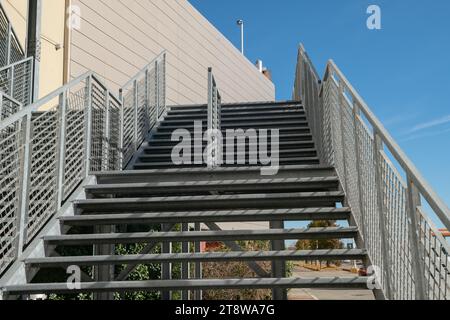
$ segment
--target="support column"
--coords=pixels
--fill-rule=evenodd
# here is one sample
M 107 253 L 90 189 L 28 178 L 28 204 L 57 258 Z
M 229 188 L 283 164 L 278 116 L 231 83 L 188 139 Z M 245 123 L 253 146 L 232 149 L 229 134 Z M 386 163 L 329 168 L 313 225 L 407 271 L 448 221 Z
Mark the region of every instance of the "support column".
M 273 261 L 272 264 L 272 278 L 286 278 L 286 262 L 282 261 Z M 272 291 L 272 300 L 287 300 L 287 290 L 285 289 L 274 288 Z M 276 251 L 281 251 L 285 250 L 285 244 L 284 240 L 272 240 L 271 243 L 271 250 Z M 270 229 L 284 229 L 284 221 L 270 221 Z
M 189 270 L 190 264 L 187 262 L 183 262 L 181 265 L 181 279 L 185 280 L 189 279 Z M 190 300 L 190 291 L 188 290 L 184 290 L 181 292 L 181 296 L 182 300 Z M 181 247 L 182 245 L 182 254 L 189 253 L 189 242 L 182 242 Z M 188 232 L 189 230 L 189 226 L 187 223 L 183 223 L 182 226 L 182 232 Z
M 195 279 L 202 279 L 202 266 L 201 262 L 196 262 L 195 265 Z M 196 290 L 194 293 L 194 299 L 198 301 L 202 300 L 203 296 L 202 290 Z M 201 251 L 201 242 L 195 242 L 194 245 L 194 249 L 195 253 L 200 253 Z M 195 231 L 201 231 L 201 224 L 199 223 L 195 223 Z
M 32 98 L 32 102 L 34 102 L 38 99 L 39 93 L 40 66 L 41 56 L 41 29 L 42 7 L 42 0 L 29 0 L 28 4 L 27 37 L 26 52 L 27 57 L 34 57 L 33 83 Z
M 170 263 L 162 263 L 161 266 L 161 279 L 164 280 L 170 280 L 172 277 L 172 264 Z M 168 242 L 163 242 L 161 245 L 161 253 L 163 254 L 167 254 L 171 253 L 172 249 L 172 244 Z M 161 300 L 171 300 L 171 291 L 166 290 L 164 291 L 165 290 L 161 291 Z M 162 224 L 160 229 L 164 232 L 167 232 L 171 230 L 171 225 L 166 224 Z
M 114 265 L 102 265 L 94 267 L 94 280 L 97 282 L 110 282 L 114 280 Z M 101 255 L 101 256 L 108 255 L 114 255 L 115 246 L 111 244 L 103 244 L 101 245 L 94 245 L 94 256 Z M 113 292 L 103 292 L 99 293 L 93 293 L 93 300 L 113 300 L 114 296 Z M 94 227 L 95 233 L 112 233 L 116 230 L 114 226 L 98 226 Z

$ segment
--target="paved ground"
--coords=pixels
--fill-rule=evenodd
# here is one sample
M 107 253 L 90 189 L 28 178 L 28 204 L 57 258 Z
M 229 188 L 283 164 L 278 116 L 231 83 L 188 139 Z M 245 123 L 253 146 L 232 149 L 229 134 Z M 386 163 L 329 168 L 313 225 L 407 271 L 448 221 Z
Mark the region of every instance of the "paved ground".
M 309 289 L 293 289 L 289 291 L 289 300 L 375 300 L 372 291 L 368 290 L 353 290 L 349 289 L 343 290 L 310 289 Z M 355 274 L 341 270 L 335 270 L 313 271 L 297 266 L 294 268 L 294 277 L 322 277 L 351 276 L 355 276 Z

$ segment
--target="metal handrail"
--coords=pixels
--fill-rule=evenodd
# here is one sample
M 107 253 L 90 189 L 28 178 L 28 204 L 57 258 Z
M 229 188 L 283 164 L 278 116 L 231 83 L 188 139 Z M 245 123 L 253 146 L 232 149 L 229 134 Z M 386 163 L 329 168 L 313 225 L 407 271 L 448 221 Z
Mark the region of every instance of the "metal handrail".
M 34 58 L 30 57 L 23 60 L 16 62 L 4 67 L 0 68 L 0 91 L 2 91 L 13 97 L 19 101 L 25 106 L 29 105 L 32 101 L 33 81 L 33 72 Z
M 379 281 L 383 297 L 390 299 L 450 299 L 450 278 L 449 243 L 442 237 L 422 203 L 424 199 L 438 220 L 448 228 L 450 219 L 450 210 L 429 185 L 333 61 L 328 61 L 323 82 L 319 79 L 312 63 L 303 46 L 300 45 L 294 87 L 294 98 L 303 101 L 321 160 L 325 164 L 334 166 L 346 193 L 347 205 L 351 206 L 354 220 L 360 231 L 361 239 L 358 244 L 366 247 L 370 262 L 379 269 Z M 398 163 L 399 172 L 394 162 Z
M 147 133 L 158 123 L 159 123 L 167 112 L 166 99 L 166 51 L 164 50 L 154 59 L 122 86 L 119 90 L 119 98 L 123 106 L 121 113 L 121 120 L 125 125 L 120 129 L 124 131 L 121 135 L 120 148 L 123 154 L 122 161 L 122 167 L 126 166 L 132 158 L 135 153 L 145 140 Z
M 360 110 L 364 115 L 369 123 L 373 126 L 374 130 L 381 138 L 383 143 L 389 150 L 394 157 L 399 163 L 408 176 L 419 190 L 430 205 L 446 228 L 450 229 L 450 209 L 440 197 L 433 189 L 413 163 L 392 137 L 382 123 L 374 114 L 365 102 L 337 66 L 332 59 L 328 63 L 324 78 L 324 81 L 327 81 L 333 72 L 343 81 L 350 94 L 355 98 Z
M 16 62 L 25 59 L 25 52 L 13 27 L 11 21 L 6 12 L 2 4 L 0 2 L 0 19 L 2 19 L 5 27 L 5 34 L 0 35 L 0 37 L 6 39 L 5 47 L 3 48 L 5 51 L 6 57 L 5 62 L 4 60 L 3 65 L 8 65 L 12 62 Z M 17 52 L 14 52 L 13 49 L 17 50 Z M 12 47 L 15 45 L 15 48 Z M 15 56 L 12 55 L 15 53 Z
M 134 144 L 138 144 L 138 137 L 143 138 L 150 122 L 150 110 L 154 105 L 150 103 L 150 97 L 157 97 L 165 109 L 165 74 L 165 67 L 158 69 L 165 60 L 165 53 L 155 66 L 155 85 L 151 86 L 148 69 L 139 75 L 145 74 L 144 80 L 133 78 L 133 102 L 130 113 L 127 106 L 127 95 L 119 97 L 111 92 L 99 76 L 92 72 L 87 72 L 34 103 L 25 107 L 13 99 L 9 99 L 7 95 L 0 93 L 1 103 L 13 103 L 17 105 L 0 123 L 0 186 L 0 219 L 8 223 L 1 224 L 0 275 L 13 262 L 20 258 L 24 249 L 47 223 L 54 217 L 77 188 L 86 181 L 92 172 L 122 170 L 126 159 L 124 144 L 130 131 L 143 133 L 135 136 Z M 140 91 L 138 83 L 143 83 L 145 90 Z M 3 115 L 3 104 L 0 104 L 0 110 Z M 133 121 L 129 121 L 128 114 L 132 115 Z

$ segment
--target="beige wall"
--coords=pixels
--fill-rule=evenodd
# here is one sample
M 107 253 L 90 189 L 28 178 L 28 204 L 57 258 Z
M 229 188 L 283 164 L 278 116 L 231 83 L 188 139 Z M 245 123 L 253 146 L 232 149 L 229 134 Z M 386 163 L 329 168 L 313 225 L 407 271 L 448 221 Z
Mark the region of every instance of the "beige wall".
M 70 62 L 70 74 L 72 78 L 77 76 L 88 70 L 93 70 L 103 77 L 114 91 L 164 49 L 168 51 L 167 79 L 168 83 L 168 104 L 180 104 L 205 103 L 207 94 L 207 67 L 212 67 L 225 102 L 274 100 L 275 96 L 273 83 L 260 74 L 254 66 L 219 32 L 196 10 L 185 0 L 72 0 L 72 4 L 81 8 L 81 29 L 71 31 Z
M 64 49 L 56 50 L 54 44 L 64 45 L 65 8 L 65 0 L 42 0 L 42 7 L 41 52 L 39 97 L 42 97 L 55 90 L 63 84 L 64 54 Z M 23 48 L 25 48 L 25 44 L 27 23 L 27 0 L 3 0 L 2 4 L 13 25 L 14 30 L 18 36 Z

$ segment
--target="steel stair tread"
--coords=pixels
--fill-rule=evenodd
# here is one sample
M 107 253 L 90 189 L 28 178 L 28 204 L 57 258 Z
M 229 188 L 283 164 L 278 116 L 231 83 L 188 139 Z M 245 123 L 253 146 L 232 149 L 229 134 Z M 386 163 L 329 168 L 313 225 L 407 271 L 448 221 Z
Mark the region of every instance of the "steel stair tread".
M 188 288 L 192 290 L 225 289 L 239 289 L 243 288 L 252 289 L 270 289 L 275 287 L 282 288 L 320 288 L 325 289 L 352 288 L 367 289 L 368 277 L 306 277 L 304 278 L 254 278 L 224 279 L 218 280 L 214 279 L 194 280 L 160 280 L 138 281 L 85 282 L 80 282 L 80 289 L 74 290 L 68 288 L 67 283 L 54 283 L 30 284 L 15 286 L 8 286 L 4 288 L 4 293 L 11 295 L 20 294 L 64 293 L 71 294 L 75 292 L 103 292 L 161 290 L 180 290 Z
M 59 220 L 66 225 L 97 225 L 120 224 L 130 224 L 167 223 L 194 222 L 205 222 L 209 221 L 220 222 L 233 222 L 240 221 L 244 222 L 259 221 L 269 221 L 275 219 L 281 219 L 285 221 L 338 220 L 348 220 L 351 213 L 351 208 L 305 208 L 303 209 L 277 209 L 255 210 L 225 210 L 203 211 L 196 210 L 192 211 L 172 212 L 134 213 L 127 213 L 126 211 L 121 213 L 99 214 L 92 213 L 80 215 L 60 217 Z
M 206 163 L 197 164 L 191 163 L 180 165 L 176 165 L 172 162 L 149 162 L 145 163 L 143 162 L 133 164 L 135 168 L 149 168 L 158 166 L 167 167 L 180 167 L 186 166 L 188 167 L 193 166 L 202 167 L 206 167 Z M 287 162 L 291 164 L 308 164 L 312 165 L 315 164 L 319 164 L 320 162 L 318 157 L 308 157 L 292 157 L 280 158 L 279 161 L 280 164 L 286 164 Z M 235 167 L 237 164 L 231 164 L 229 165 L 225 164 L 224 167 Z M 260 163 L 254 166 L 260 168 L 261 168 Z M 245 166 L 249 166 L 247 159 Z
M 288 240 L 311 239 L 351 239 L 355 237 L 358 231 L 357 227 L 328 227 L 325 228 L 276 229 L 264 230 L 235 230 L 213 231 L 166 232 L 119 233 L 97 234 L 85 234 L 50 236 L 45 236 L 42 238 L 47 245 L 67 246 L 101 244 L 128 244 L 158 242 L 176 242 L 199 241 L 225 241 L 248 240 Z
M 253 251 L 231 252 L 199 253 L 156 254 L 119 255 L 99 256 L 74 256 L 52 257 L 32 259 L 25 259 L 25 264 L 31 267 L 50 267 L 61 266 L 65 267 L 73 265 L 84 266 L 100 265 L 123 264 L 133 264 L 137 263 L 141 264 L 158 263 L 201 262 L 216 262 L 239 261 L 266 261 L 283 260 L 294 261 L 317 260 L 359 260 L 364 258 L 367 254 L 366 250 L 362 249 L 333 249 L 329 250 L 296 250 L 274 251 Z
M 131 183 L 100 185 L 89 185 L 84 188 L 87 193 L 92 195 L 105 194 L 139 194 L 152 191 L 167 192 L 188 192 L 229 191 L 241 191 L 239 190 L 249 191 L 263 187 L 269 190 L 297 189 L 314 188 L 325 188 L 338 187 L 339 181 L 338 177 L 333 176 L 330 177 L 289 178 L 287 179 L 268 178 L 240 180 L 241 179 L 227 180 L 193 181 L 163 182 L 151 183 Z

